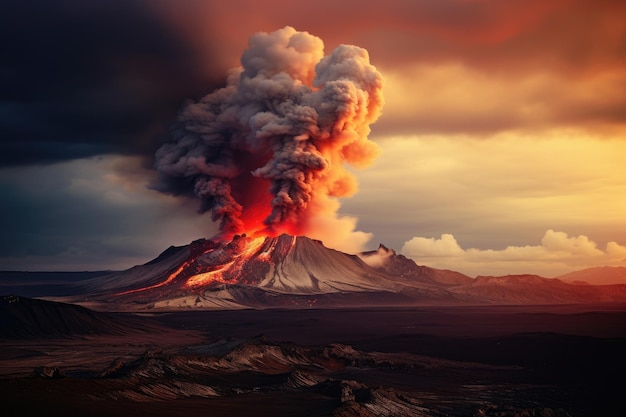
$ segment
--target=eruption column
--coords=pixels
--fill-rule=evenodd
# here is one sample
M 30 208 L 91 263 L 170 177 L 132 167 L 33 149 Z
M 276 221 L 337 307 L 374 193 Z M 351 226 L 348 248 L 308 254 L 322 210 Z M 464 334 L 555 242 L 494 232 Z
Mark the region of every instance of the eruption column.
M 329 56 L 324 56 L 322 40 L 308 33 L 286 27 L 271 33 L 257 33 L 250 38 L 248 48 L 242 54 L 240 67 L 232 71 L 225 86 L 182 108 L 172 129 L 170 140 L 159 148 L 156 154 L 156 166 L 160 179 L 154 188 L 170 194 L 200 198 L 200 212 L 210 211 L 214 221 L 219 221 L 224 236 L 245 232 L 251 234 L 275 235 L 280 233 L 307 234 L 314 227 L 309 219 L 317 215 L 334 214 L 337 206 L 328 198 L 349 196 L 356 191 L 356 182 L 344 165 L 365 166 L 378 155 L 378 146 L 367 139 L 371 124 L 379 117 L 383 104 L 381 75 L 370 62 L 367 51 L 356 46 L 340 45 Z

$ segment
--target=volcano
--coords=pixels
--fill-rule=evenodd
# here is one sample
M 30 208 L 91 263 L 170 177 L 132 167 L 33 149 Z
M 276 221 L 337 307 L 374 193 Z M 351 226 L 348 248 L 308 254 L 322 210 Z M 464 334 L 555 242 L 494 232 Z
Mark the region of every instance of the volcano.
M 123 271 L 84 281 L 79 292 L 86 295 L 83 299 L 114 306 L 161 308 L 201 307 L 208 308 L 348 306 L 379 305 L 413 305 L 417 299 L 424 303 L 446 303 L 451 297 L 458 302 L 467 297 L 452 295 L 436 278 L 440 276 L 445 281 L 446 272 L 428 268 L 421 273 L 411 269 L 409 275 L 392 273 L 385 269 L 369 265 L 368 260 L 379 253 L 370 252 L 357 255 L 351 255 L 325 247 L 322 242 L 305 237 L 284 234 L 279 236 L 254 238 L 238 234 L 229 242 L 200 239 L 182 247 L 170 247 L 152 261 Z M 386 258 L 397 257 L 394 252 L 381 246 L 386 252 Z
M 148 263 L 80 282 L 78 290 L 80 297 L 69 301 L 99 305 L 100 309 L 125 310 L 200 308 L 206 309 L 346 307 L 435 305 L 530 304 L 626 301 L 626 285 L 596 286 L 579 286 L 537 276 L 511 276 L 474 279 L 458 272 L 421 266 L 381 244 L 377 250 L 355 254 L 348 254 L 326 247 L 321 241 L 302 236 L 252 237 L 241 234 L 228 241 L 199 239 L 186 246 L 172 246 Z

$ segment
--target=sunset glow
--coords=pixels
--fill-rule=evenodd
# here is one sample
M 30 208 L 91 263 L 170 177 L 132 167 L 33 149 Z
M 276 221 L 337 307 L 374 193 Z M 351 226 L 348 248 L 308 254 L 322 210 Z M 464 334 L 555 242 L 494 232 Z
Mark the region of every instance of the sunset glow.
M 198 198 L 201 212 L 210 212 L 212 220 L 219 223 L 222 232 L 227 235 L 249 232 L 271 234 L 288 232 L 295 234 L 306 233 L 313 210 L 326 195 L 336 198 L 352 195 L 356 190 L 356 181 L 343 165 L 367 166 L 378 153 L 378 146 L 368 140 L 370 126 L 381 115 L 383 77 L 369 62 L 368 51 L 353 45 L 340 45 L 328 55 L 324 55 L 323 41 L 315 36 L 286 26 L 273 32 L 257 32 L 249 38 L 247 49 L 241 55 L 241 67 L 233 69 L 225 87 L 210 93 L 197 102 L 187 104 L 180 113 L 169 141 L 158 149 L 155 156 L 158 179 L 153 186 L 155 190 L 174 195 L 192 195 Z
M 0 383 L 3 415 L 41 416 L 59 411 L 67 415 L 234 416 L 580 416 L 626 416 L 623 384 L 626 367 L 626 0 L 56 0 L 4 1 L 0 14 L 2 42 L 0 117 Z
M 242 232 L 249 236 L 303 235 L 322 240 L 327 246 L 354 254 L 384 244 L 422 263 L 476 275 L 526 271 L 551 276 L 598 265 L 625 266 L 626 229 L 625 108 L 626 104 L 625 3 L 611 0 L 413 1 L 360 2 L 323 0 L 296 4 L 287 0 L 210 2 L 138 1 L 135 8 L 77 6 L 69 24 L 61 7 L 46 6 L 48 20 L 36 20 L 28 31 L 16 25 L 15 33 L 50 36 L 56 17 L 79 31 L 90 25 L 95 34 L 84 34 L 91 47 L 87 56 L 58 34 L 53 36 L 54 54 L 39 43 L 8 34 L 27 53 L 6 57 L 10 74 L 25 74 L 11 89 L 5 110 L 0 177 L 5 218 L 0 267 L 6 269 L 122 269 L 147 261 L 171 245 L 183 245 L 201 237 L 227 240 Z M 549 230 L 566 242 L 592 242 L 597 251 L 578 252 L 566 244 L 557 256 L 542 243 Z M 317 62 L 330 57 L 350 65 L 349 77 L 337 67 L 315 82 Z M 129 23 L 122 42 L 110 44 L 112 22 L 126 12 Z M 52 78 L 46 80 L 30 71 L 37 66 L 19 59 L 32 55 Z M 344 84 L 346 95 L 319 95 L 339 80 Z M 303 139 L 291 154 L 282 152 L 286 137 Z M 318 100 L 337 104 L 325 120 Z M 232 114 L 248 105 L 249 113 L 239 119 Z M 307 119 L 306 106 L 315 110 L 319 120 Z M 273 103 L 269 98 L 280 86 L 283 95 Z M 294 154 L 305 155 L 306 161 L 289 159 Z M 71 75 L 81 67 L 81 77 Z

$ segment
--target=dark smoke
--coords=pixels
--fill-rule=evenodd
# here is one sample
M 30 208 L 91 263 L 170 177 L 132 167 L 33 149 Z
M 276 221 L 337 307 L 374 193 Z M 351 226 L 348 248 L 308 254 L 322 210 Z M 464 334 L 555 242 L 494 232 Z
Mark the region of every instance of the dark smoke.
M 211 211 L 213 220 L 221 222 L 222 232 L 227 233 L 266 231 L 306 232 L 308 218 L 315 214 L 311 204 L 315 200 L 322 205 L 331 197 L 348 196 L 356 191 L 354 178 L 344 168 L 345 163 L 361 166 L 370 162 L 378 153 L 378 147 L 367 139 L 370 124 L 379 117 L 382 106 L 382 76 L 369 62 L 368 51 L 355 46 L 341 45 L 328 56 L 323 55 L 323 41 L 312 35 L 287 27 L 271 33 L 258 33 L 252 36 L 241 58 L 242 67 L 233 70 L 228 78 L 227 86 L 183 107 L 172 130 L 171 139 L 156 152 L 156 167 L 160 180 L 153 188 L 176 195 L 193 195 L 201 200 L 200 211 Z

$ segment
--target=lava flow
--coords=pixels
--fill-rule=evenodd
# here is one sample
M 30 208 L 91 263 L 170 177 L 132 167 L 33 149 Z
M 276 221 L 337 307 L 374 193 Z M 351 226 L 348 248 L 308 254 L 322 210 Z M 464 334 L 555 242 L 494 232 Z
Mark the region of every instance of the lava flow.
M 238 281 L 241 276 L 242 269 L 247 262 L 254 257 L 266 239 L 262 237 L 256 238 L 248 238 L 244 235 L 236 240 L 243 240 L 243 244 L 239 249 L 241 250 L 232 254 L 232 260 L 224 264 L 218 266 L 214 269 L 209 271 L 196 274 L 187 279 L 184 286 L 189 288 L 194 287 L 199 287 L 208 286 L 213 283 L 233 283 Z
M 169 271 L 160 282 L 116 293 L 116 296 L 143 293 L 158 289 L 160 293 L 181 290 L 200 290 L 213 288 L 217 285 L 231 284 L 254 285 L 259 283 L 263 278 L 274 266 L 278 258 L 284 258 L 295 248 L 296 237 L 285 235 L 281 238 L 275 237 L 251 237 L 243 235 L 235 235 L 231 241 L 217 240 L 207 240 L 201 239 L 190 244 L 188 257 L 179 265 Z M 280 245 L 280 254 L 276 256 L 277 246 Z M 289 244 L 278 244 L 285 239 Z
M 114 295 L 118 296 L 130 294 L 149 290 L 154 289 L 165 286 L 171 283 L 178 278 L 179 275 L 189 267 L 193 262 L 193 258 L 183 263 L 163 281 L 156 284 L 139 288 L 121 292 Z M 212 249 L 205 251 L 205 253 L 212 251 Z

